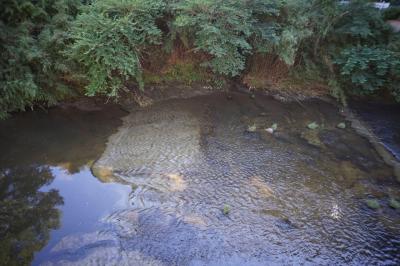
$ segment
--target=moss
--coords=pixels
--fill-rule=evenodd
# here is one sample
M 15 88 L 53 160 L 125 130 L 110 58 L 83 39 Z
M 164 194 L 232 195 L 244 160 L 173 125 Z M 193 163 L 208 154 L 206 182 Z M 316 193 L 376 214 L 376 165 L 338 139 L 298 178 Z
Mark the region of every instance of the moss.
M 139 185 L 133 184 L 131 184 L 132 193 L 133 192 L 135 192 L 137 190 L 138 186 Z
M 362 171 L 350 161 L 342 161 L 339 167 L 341 175 L 347 180 L 352 182 L 363 178 L 365 175 L 366 174 Z
M 323 145 L 323 144 L 320 139 L 318 131 L 305 131 L 301 133 L 301 137 L 305 140 L 311 145 L 319 147 L 322 147 Z
M 400 209 L 400 201 L 397 200 L 393 198 L 391 198 L 389 202 L 389 206 L 394 209 Z
M 315 122 L 311 122 L 313 123 L 309 123 L 307 126 L 307 128 L 313 130 L 318 128 L 320 126 Z
M 374 209 L 379 209 L 380 207 L 379 201 L 375 199 L 368 199 L 367 198 L 366 203 L 369 208 L 376 210 Z
M 230 212 L 230 207 L 228 205 L 224 205 L 224 206 L 222 211 L 224 215 L 228 215 Z
M 254 124 L 250 125 L 248 125 L 247 128 L 247 130 L 245 131 L 250 132 L 255 132 L 257 130 L 257 126 Z

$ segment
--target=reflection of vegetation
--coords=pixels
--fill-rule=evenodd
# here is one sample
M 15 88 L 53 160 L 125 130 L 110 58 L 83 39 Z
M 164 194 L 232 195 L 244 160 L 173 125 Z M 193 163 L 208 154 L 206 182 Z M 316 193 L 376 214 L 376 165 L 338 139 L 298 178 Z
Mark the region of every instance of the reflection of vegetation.
M 3 265 L 24 265 L 28 264 L 32 261 L 34 253 L 44 247 L 49 239 L 49 233 L 50 229 L 56 229 L 59 225 L 60 215 L 59 211 L 54 207 L 63 204 L 63 199 L 56 190 L 51 190 L 47 192 L 40 191 L 41 187 L 51 182 L 54 178 L 48 168 L 44 167 L 26 167 L 0 170 L 0 260 Z

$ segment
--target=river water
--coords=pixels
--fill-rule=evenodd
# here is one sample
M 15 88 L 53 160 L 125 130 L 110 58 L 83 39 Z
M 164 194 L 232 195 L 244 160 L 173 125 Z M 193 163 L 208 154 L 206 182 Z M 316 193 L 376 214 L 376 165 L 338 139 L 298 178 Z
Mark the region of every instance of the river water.
M 100 106 L 97 110 L 78 110 L 72 107 L 51 109 L 48 113 L 36 112 L 21 114 L 0 123 L 0 259 L 4 264 L 63 265 L 174 265 L 363 264 L 396 265 L 400 263 L 400 211 L 388 206 L 391 199 L 400 199 L 400 186 L 390 166 L 386 165 L 367 140 L 356 133 L 335 106 L 322 102 L 282 103 L 264 96 L 253 98 L 235 92 L 229 97 L 221 93 L 187 99 L 173 99 L 125 114 L 113 105 Z M 378 209 L 370 209 L 365 202 L 371 198 L 381 205 Z M 278 125 L 274 135 L 264 130 L 274 123 Z M 316 129 L 306 128 L 312 121 L 320 126 Z M 389 132 L 392 124 L 388 123 L 384 126 Z M 345 121 L 345 129 L 336 126 Z

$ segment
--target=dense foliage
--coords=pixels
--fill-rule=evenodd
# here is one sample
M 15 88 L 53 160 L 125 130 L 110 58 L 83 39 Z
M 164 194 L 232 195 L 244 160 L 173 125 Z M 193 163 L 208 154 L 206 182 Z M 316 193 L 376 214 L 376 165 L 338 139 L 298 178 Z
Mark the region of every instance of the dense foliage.
M 155 21 L 162 13 L 164 6 L 163 1 L 157 0 L 105 0 L 103 1 L 97 1 L 90 5 L 83 8 L 81 13 L 75 21 L 71 30 L 71 36 L 74 42 L 69 48 L 68 53 L 72 58 L 81 63 L 84 68 L 88 80 L 87 91 L 88 95 L 94 95 L 97 93 L 104 93 L 110 96 L 117 96 L 118 90 L 131 78 L 135 78 L 141 88 L 143 87 L 141 73 L 142 71 L 140 61 L 141 52 L 146 45 L 156 44 L 160 41 L 161 31 L 156 26 Z
M 184 0 L 176 4 L 176 17 L 174 23 L 181 35 L 187 38 L 188 34 L 194 41 L 195 50 L 199 50 L 211 55 L 212 59 L 204 64 L 217 73 L 230 76 L 237 76 L 245 67 L 245 55 L 252 49 L 246 39 L 251 35 L 252 17 L 251 9 L 245 1 L 225 0 Z
M 119 91 L 136 84 L 139 89 L 144 89 L 143 74 L 146 68 L 155 69 L 154 64 L 164 65 L 177 63 L 181 72 L 185 76 L 184 66 L 190 66 L 189 72 L 195 76 L 193 66 L 208 71 L 219 79 L 240 78 L 252 71 L 254 62 L 272 58 L 272 62 L 283 62 L 288 70 L 301 75 L 314 76 L 330 84 L 334 94 L 342 98 L 348 94 L 367 95 L 388 91 L 399 101 L 399 64 L 400 42 L 399 33 L 394 33 L 384 20 L 397 18 L 398 11 L 396 7 L 383 12 L 373 7 L 367 0 L 353 0 L 347 5 L 335 0 L 250 0 L 243 1 L 226 0 L 50 0 L 3 0 L 0 12 L 0 51 L 2 59 L 0 73 L 0 116 L 35 105 L 49 105 L 84 88 L 86 95 L 101 94 L 117 98 Z M 169 60 L 178 46 L 185 49 L 183 54 L 188 56 L 199 55 L 186 65 L 174 60 Z M 273 72 L 267 63 L 263 73 Z M 161 73 L 152 74 L 151 80 L 156 80 Z M 144 62 L 153 62 L 150 66 Z
M 5 116 L 8 112 L 23 110 L 28 106 L 39 103 L 48 105 L 53 104 L 59 99 L 71 94 L 72 92 L 68 87 L 65 76 L 70 70 L 62 53 L 68 42 L 68 27 L 78 11 L 79 0 L 34 1 L 12 0 L 3 0 L 0 12 L 0 53 L 1 57 L 0 68 L 0 118 Z

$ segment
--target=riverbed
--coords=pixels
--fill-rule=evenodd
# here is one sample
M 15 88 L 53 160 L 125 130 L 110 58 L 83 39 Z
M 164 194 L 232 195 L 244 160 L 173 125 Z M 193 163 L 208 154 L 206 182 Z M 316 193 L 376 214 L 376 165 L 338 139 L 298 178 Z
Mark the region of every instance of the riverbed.
M 367 139 L 356 132 L 339 107 L 319 100 L 285 103 L 260 95 L 253 98 L 241 93 L 214 93 L 187 99 L 171 99 L 125 113 L 114 105 L 101 105 L 93 110 L 80 110 L 73 106 L 19 114 L 8 120 L 0 122 L 0 142 L 1 260 L 7 264 L 57 265 L 196 265 L 337 264 L 376 264 L 395 265 L 400 263 L 400 211 L 390 206 L 391 199 L 400 200 L 400 187 L 392 167 L 386 164 Z M 399 130 L 394 123 L 384 124 L 387 132 Z M 370 200 L 379 204 L 378 208 L 371 208 Z

